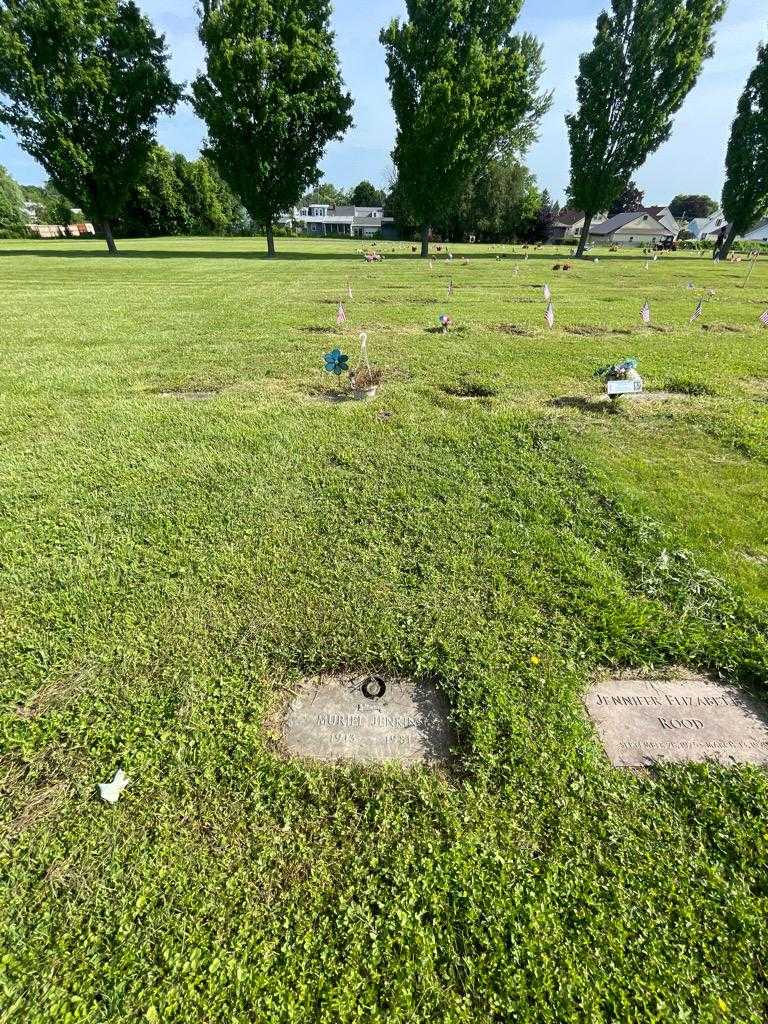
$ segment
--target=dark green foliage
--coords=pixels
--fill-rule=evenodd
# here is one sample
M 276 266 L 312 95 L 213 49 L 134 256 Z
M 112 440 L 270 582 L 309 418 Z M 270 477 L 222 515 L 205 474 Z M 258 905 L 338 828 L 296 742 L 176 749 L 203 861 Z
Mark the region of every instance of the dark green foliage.
M 593 215 L 610 207 L 632 175 L 670 135 L 673 117 L 697 80 L 704 60 L 712 54 L 713 25 L 724 15 L 724 0 L 612 0 L 611 13 L 603 12 L 598 19 L 593 49 L 581 57 L 577 81 L 578 111 L 566 118 L 571 148 L 571 173 L 570 192 L 574 205 L 587 213 L 584 231 L 577 252 L 583 255 Z
M 429 227 L 440 223 L 455 206 L 475 176 L 500 152 L 524 149 L 535 136 L 535 127 L 551 101 L 537 91 L 543 66 L 541 45 L 531 36 L 511 34 L 523 0 L 453 0 L 448 4 L 437 4 L 432 0 L 407 0 L 408 21 L 394 20 L 379 36 L 385 48 L 390 89 L 398 127 L 393 157 L 403 195 L 422 234 L 422 255 L 427 255 Z
M 20 187 L 8 172 L 6 168 L 0 165 L 0 229 L 6 237 L 15 234 L 22 234 L 25 221 L 23 214 L 24 195 Z
M 385 194 L 382 190 L 378 189 L 369 181 L 363 180 L 352 190 L 349 199 L 351 205 L 364 207 L 368 206 L 373 207 L 383 205 Z
M 634 181 L 630 180 L 624 187 L 608 209 L 609 217 L 620 213 L 637 211 L 643 207 L 645 196 L 644 191 L 640 190 Z
M 759 45 L 756 65 L 749 77 L 738 104 L 736 117 L 733 124 L 726 159 L 726 179 L 722 197 L 723 211 L 731 226 L 726 243 L 720 254 L 726 256 L 736 236 L 749 230 L 768 210 L 768 46 Z
M 209 161 L 204 158 L 189 162 L 182 154 L 172 154 L 162 147 L 154 146 L 143 174 L 132 190 L 120 224 L 122 233 L 128 235 L 200 235 L 223 234 L 233 231 L 240 223 L 238 202 Z
M 528 236 L 542 203 L 542 198 L 533 175 L 523 163 L 510 155 L 490 160 L 460 198 L 454 213 L 445 223 L 438 221 L 436 225 L 444 230 L 445 236 L 458 241 L 472 233 L 486 241 L 516 240 Z
M 109 222 L 119 215 L 149 156 L 159 114 L 172 112 L 182 92 L 169 78 L 164 40 L 131 0 L 91 0 L 87 3 L 64 0 L 26 0 L 22 3 L 6 3 L 0 11 L 0 91 L 6 96 L 0 104 L 0 121 L 12 128 L 23 148 L 46 169 L 54 186 L 104 225 L 110 250 L 115 252 Z
M 206 51 L 206 72 L 198 76 L 193 85 L 194 107 L 208 127 L 206 153 L 255 222 L 266 226 L 269 254 L 274 252 L 272 225 L 279 214 L 292 208 L 307 188 L 319 182 L 318 164 L 329 141 L 340 138 L 351 124 L 352 99 L 343 89 L 333 35 L 329 28 L 330 3 L 323 0 L 202 0 L 202 18 L 199 35 Z
M 685 219 L 689 220 L 711 216 L 718 208 L 718 203 L 709 196 L 696 194 L 681 194 L 676 196 L 669 205 L 670 211 L 677 220 Z
M 315 188 L 303 196 L 300 203 L 305 206 L 316 204 L 341 205 L 347 204 L 349 197 L 348 193 L 329 182 L 323 182 Z
M 525 240 L 536 243 L 543 242 L 549 239 L 552 233 L 553 225 L 560 211 L 559 203 L 552 203 L 550 193 L 546 189 L 542 194 L 540 206 L 527 231 Z

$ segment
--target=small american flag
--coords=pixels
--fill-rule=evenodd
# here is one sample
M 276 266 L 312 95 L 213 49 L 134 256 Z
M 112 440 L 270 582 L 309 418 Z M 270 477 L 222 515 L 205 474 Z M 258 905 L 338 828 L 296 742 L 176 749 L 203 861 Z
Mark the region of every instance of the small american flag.
M 550 328 L 553 328 L 555 321 L 555 316 L 553 304 L 549 301 L 546 311 L 545 315 L 545 319 Z
M 343 303 L 339 303 L 337 315 L 337 325 L 341 325 L 345 323 L 347 319 L 345 309 Z
M 545 301 L 550 302 L 552 297 L 551 290 L 548 284 L 543 285 L 543 293 Z
M 696 321 L 703 313 L 703 299 L 700 299 L 697 305 L 693 315 L 690 321 L 692 323 Z
M 348 280 L 347 285 L 347 295 L 349 300 L 353 300 L 353 293 L 351 284 Z
M 765 326 L 768 327 L 768 310 L 762 314 L 760 318 L 761 323 Z
M 452 278 L 449 282 L 447 292 L 448 297 L 451 297 L 453 294 L 453 285 Z
M 651 324 L 651 312 L 648 300 L 646 300 L 641 310 L 641 315 L 642 319 L 645 324 Z

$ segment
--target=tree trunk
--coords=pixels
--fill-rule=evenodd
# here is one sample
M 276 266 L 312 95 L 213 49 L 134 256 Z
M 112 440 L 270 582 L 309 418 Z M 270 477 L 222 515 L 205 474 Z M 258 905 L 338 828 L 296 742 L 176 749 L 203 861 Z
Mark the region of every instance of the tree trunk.
M 576 258 L 582 258 L 589 238 L 589 232 L 594 214 L 590 212 L 585 214 L 584 224 L 576 252 Z
M 275 249 L 273 227 L 272 223 L 268 222 L 266 226 L 267 246 L 267 253 L 270 258 L 275 255 Z
M 738 232 L 736 226 L 732 225 L 724 241 L 717 254 L 721 260 L 725 260 L 729 253 L 736 238 Z
M 425 258 L 429 256 L 429 244 L 430 228 L 426 225 L 421 226 L 421 257 Z
M 109 254 L 113 256 L 118 255 L 118 251 L 114 241 L 110 223 L 106 220 L 103 224 L 104 232 Z

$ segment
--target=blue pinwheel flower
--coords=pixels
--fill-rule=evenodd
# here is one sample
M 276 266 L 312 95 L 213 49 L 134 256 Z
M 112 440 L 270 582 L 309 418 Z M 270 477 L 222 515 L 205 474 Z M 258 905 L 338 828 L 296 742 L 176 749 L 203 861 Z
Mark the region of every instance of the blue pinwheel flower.
M 338 376 L 348 370 L 348 361 L 349 357 L 337 348 L 328 353 L 324 354 L 325 370 Z

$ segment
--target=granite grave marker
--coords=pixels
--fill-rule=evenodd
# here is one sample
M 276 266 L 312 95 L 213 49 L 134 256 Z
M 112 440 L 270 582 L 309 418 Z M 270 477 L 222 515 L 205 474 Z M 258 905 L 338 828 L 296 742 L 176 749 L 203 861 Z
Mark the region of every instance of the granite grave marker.
M 690 673 L 667 679 L 633 678 L 626 676 L 596 680 L 585 695 L 585 704 L 608 756 L 615 767 L 643 767 L 659 762 L 675 763 L 715 761 L 726 766 L 744 762 L 768 766 L 768 706 L 736 686 Z
M 373 675 L 335 675 L 304 680 L 286 710 L 281 725 L 283 746 L 290 755 L 329 761 L 345 759 L 373 763 L 397 762 L 404 765 L 424 764 L 437 765 L 447 763 L 453 738 L 448 722 L 448 708 L 435 688 L 423 682 Z

